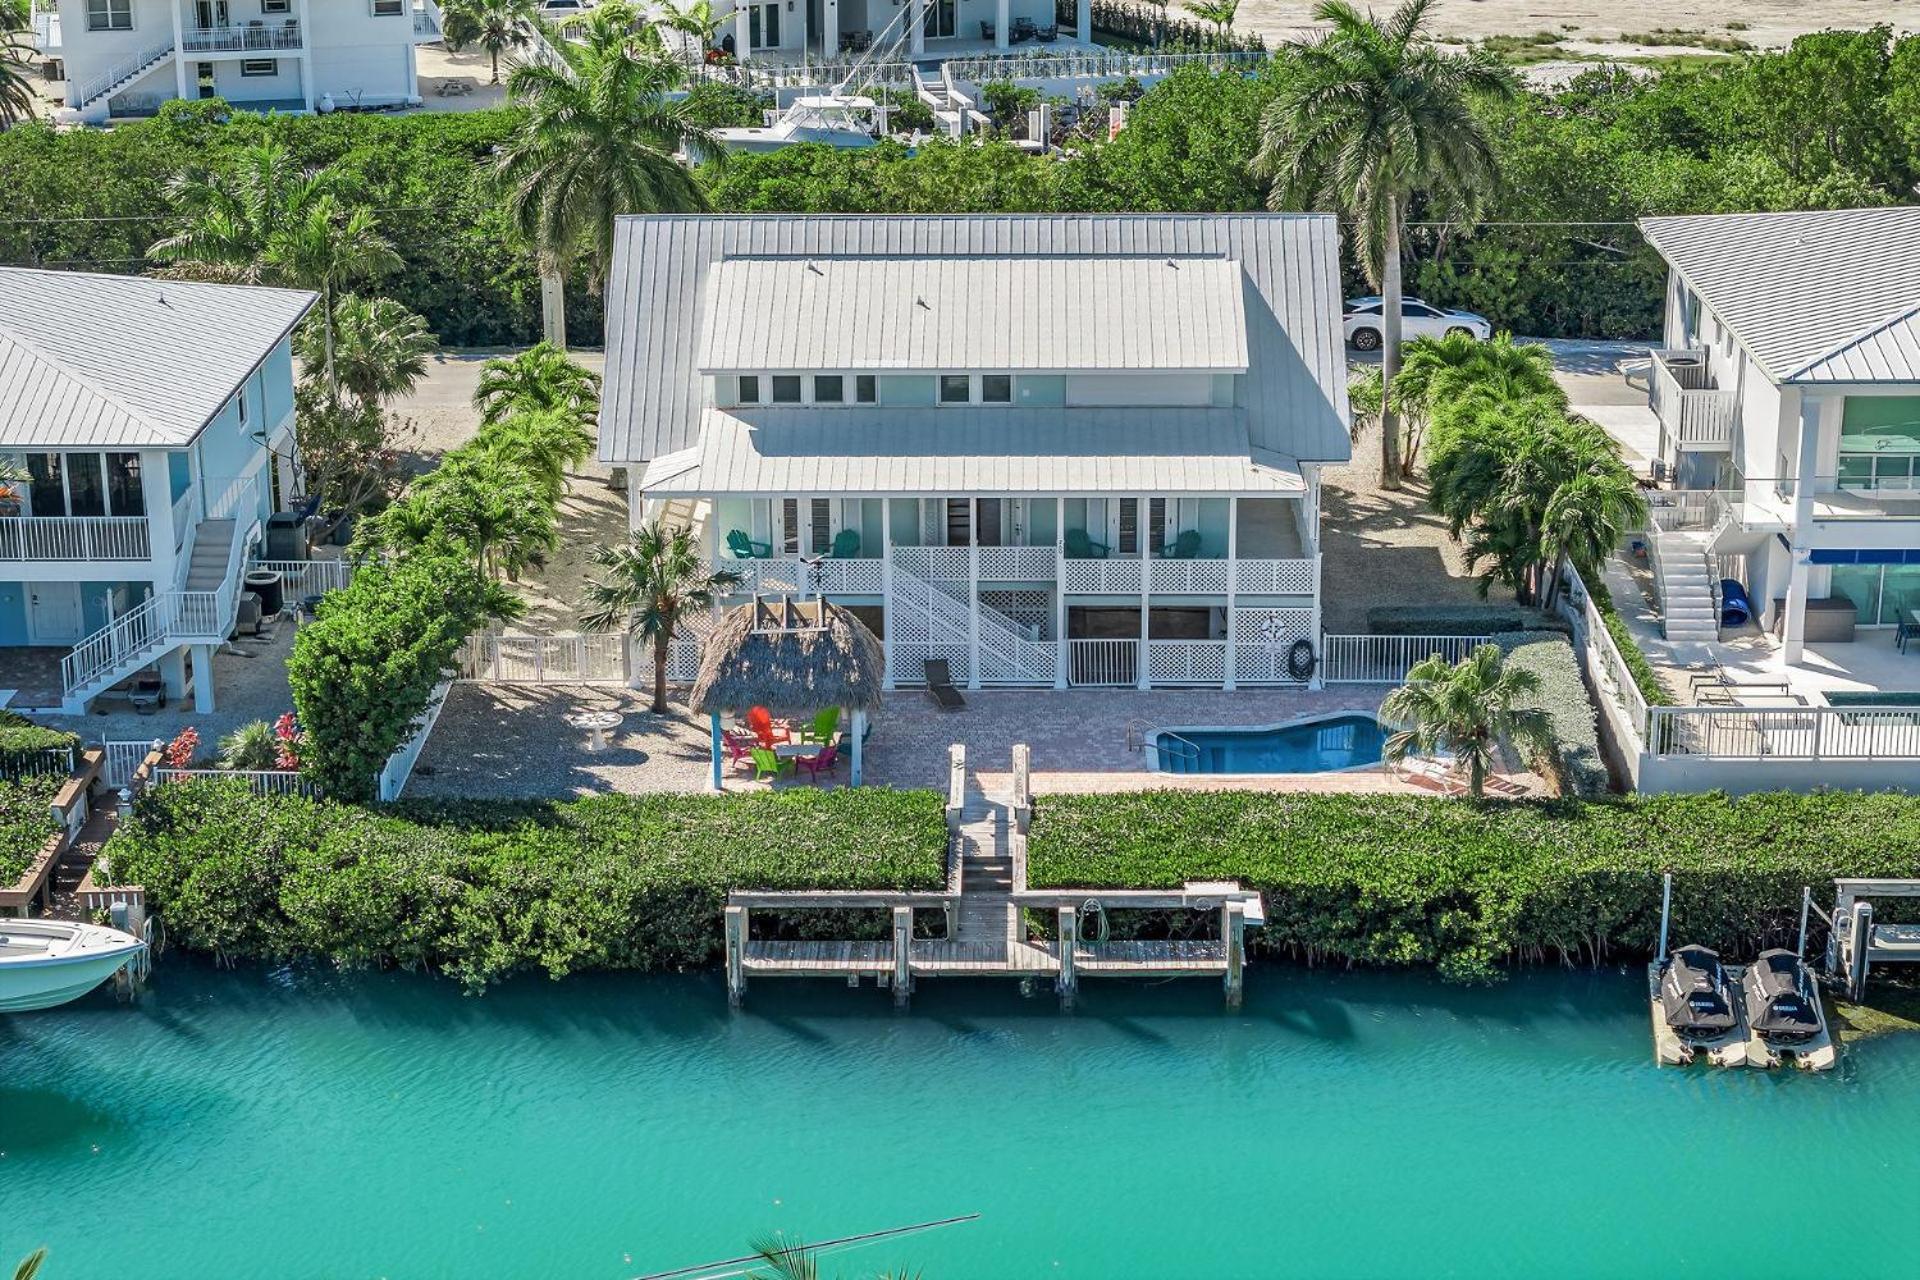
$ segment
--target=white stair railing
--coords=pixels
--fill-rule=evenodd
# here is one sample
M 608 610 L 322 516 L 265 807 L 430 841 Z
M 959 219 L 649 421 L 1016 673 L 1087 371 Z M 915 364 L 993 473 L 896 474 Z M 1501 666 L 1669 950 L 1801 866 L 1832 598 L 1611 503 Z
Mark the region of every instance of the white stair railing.
M 170 37 L 166 42 L 152 47 L 113 66 L 90 82 L 76 96 L 75 109 L 83 109 L 121 89 L 174 52 L 172 41 Z

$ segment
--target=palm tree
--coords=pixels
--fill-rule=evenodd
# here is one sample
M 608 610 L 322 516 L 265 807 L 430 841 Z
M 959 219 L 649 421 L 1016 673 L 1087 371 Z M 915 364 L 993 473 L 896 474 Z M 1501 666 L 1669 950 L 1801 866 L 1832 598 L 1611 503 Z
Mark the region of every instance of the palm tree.
M 768 1269 L 747 1272 L 747 1280 L 823 1280 L 819 1265 L 819 1249 L 801 1242 L 789 1243 L 784 1236 L 776 1233 L 761 1236 L 749 1241 L 749 1246 Z M 871 1280 L 918 1280 L 919 1273 L 888 1271 L 875 1274 Z
M 423 318 L 395 300 L 347 294 L 335 305 L 333 366 L 340 388 L 367 405 L 377 405 L 410 392 L 427 373 L 427 359 L 437 345 Z M 325 368 L 325 328 L 305 327 L 295 335 L 294 353 L 308 370 Z
M 599 547 L 593 559 L 603 575 L 587 584 L 581 625 L 589 631 L 623 630 L 628 636 L 652 641 L 654 669 L 652 712 L 664 715 L 668 710 L 666 687 L 670 647 L 678 621 L 685 613 L 710 608 L 719 593 L 741 581 L 733 570 L 712 571 L 702 558 L 691 530 L 656 519 L 630 534 L 624 542 Z
M 1455 408 L 1477 395 L 1500 400 L 1537 396 L 1553 397 L 1565 403 L 1565 393 L 1553 377 L 1551 352 L 1544 346 L 1532 343 L 1516 344 L 1508 333 L 1486 342 L 1463 333 L 1452 333 L 1440 338 L 1417 338 L 1406 345 L 1403 365 L 1394 381 L 1394 400 L 1410 429 L 1401 474 L 1410 474 L 1419 453 L 1420 436 L 1439 405 Z
M 597 436 L 577 419 L 561 411 L 528 411 L 520 412 L 483 428 L 474 440 L 481 448 L 531 477 L 555 504 L 568 487 L 568 472 L 579 467 L 593 454 Z
M 1444 216 L 1470 217 L 1495 184 L 1497 172 L 1493 147 L 1469 103 L 1474 94 L 1512 95 L 1512 74 L 1487 52 L 1445 53 L 1424 36 L 1422 26 L 1434 0 L 1407 0 L 1383 23 L 1344 0 L 1321 0 L 1313 12 L 1316 20 L 1332 24 L 1332 32 L 1285 47 L 1282 57 L 1289 65 L 1275 97 L 1262 113 L 1256 171 L 1269 182 L 1270 208 L 1332 208 L 1352 221 L 1355 244 L 1363 267 L 1383 295 L 1383 373 L 1389 390 L 1399 369 L 1402 301 L 1401 245 L 1411 202 L 1418 195 Z M 1391 394 L 1382 414 L 1382 487 L 1397 488 L 1400 482 L 1399 430 Z
M 1562 560 L 1571 562 L 1585 581 L 1598 581 L 1602 563 L 1628 530 L 1642 527 L 1647 515 L 1647 503 L 1637 481 L 1621 457 L 1618 444 L 1599 427 L 1583 420 L 1566 420 L 1556 432 L 1557 480 L 1540 513 L 1539 565 L 1550 570 L 1543 605 L 1551 607 L 1557 595 Z
M 34 48 L 24 34 L 30 25 L 31 17 L 25 0 L 0 0 L 0 130 L 32 118 L 35 94 L 28 81 L 28 67 Z
M 1384 403 L 1383 379 L 1377 370 L 1364 370 L 1350 377 L 1348 384 L 1350 415 L 1350 437 L 1356 443 L 1367 428 L 1378 422 Z
M 500 83 L 500 55 L 529 47 L 533 43 L 537 13 L 536 0 L 450 0 L 445 9 L 443 27 L 448 45 L 457 50 L 472 44 L 479 44 L 491 57 L 491 83 Z
M 543 321 L 549 342 L 565 347 L 562 280 L 573 264 L 585 264 L 592 287 L 599 288 L 610 270 L 616 219 L 623 214 L 696 211 L 707 207 L 702 189 L 678 154 L 719 163 L 725 155 L 716 137 L 694 119 L 686 101 L 667 96 L 684 85 L 687 71 L 660 47 L 657 35 L 651 41 L 631 34 L 639 15 L 628 4 L 613 2 L 594 9 L 580 38 L 560 43 L 561 60 L 521 64 L 508 76 L 509 99 L 527 108 L 525 116 L 502 149 L 497 171 L 512 221 L 538 255 L 543 287 Z
M 502 574 L 515 581 L 522 570 L 539 562 L 559 544 L 552 503 L 538 481 L 520 468 L 504 467 L 475 453 L 455 452 L 436 469 L 417 480 L 403 499 L 376 518 L 373 538 L 386 546 L 418 545 L 422 538 L 446 537 L 466 544 L 483 574 Z
M 1231 27 L 1235 19 L 1240 0 L 1185 0 L 1184 7 L 1201 19 L 1214 23 L 1220 32 L 1224 33 Z
M 590 425 L 598 418 L 601 377 L 569 359 L 561 348 L 544 341 L 513 357 L 488 359 L 483 365 L 472 401 L 481 411 L 483 425 L 490 425 L 523 410 L 564 412 L 583 425 Z
M 685 52 L 688 66 L 700 65 L 722 26 L 733 19 L 730 14 L 724 17 L 716 13 L 710 0 L 693 0 L 677 5 L 671 0 L 661 0 L 651 19 L 652 29 L 671 31 L 687 36 Z
M 1505 666 L 1498 646 L 1484 643 L 1456 667 L 1437 653 L 1412 667 L 1404 684 L 1387 695 L 1380 707 L 1381 719 L 1405 726 L 1386 737 L 1383 752 L 1385 760 L 1396 765 L 1411 753 L 1447 752 L 1467 764 L 1470 795 L 1476 800 L 1483 797 L 1485 781 L 1502 743 L 1510 744 L 1531 755 L 1552 750 L 1550 719 L 1543 709 L 1519 705 L 1539 690 L 1539 677 L 1525 668 Z

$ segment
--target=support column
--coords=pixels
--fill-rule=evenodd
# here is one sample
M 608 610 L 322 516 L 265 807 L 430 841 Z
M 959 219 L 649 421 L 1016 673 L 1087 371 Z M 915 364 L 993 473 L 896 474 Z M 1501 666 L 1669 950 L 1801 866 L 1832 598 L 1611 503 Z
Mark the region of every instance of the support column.
M 910 54 L 917 59 L 925 54 L 925 20 L 927 12 L 927 0 L 911 0 L 910 31 Z
M 1784 633 L 1784 662 L 1797 665 L 1804 660 L 1804 624 L 1809 572 L 1808 551 L 1802 540 L 1813 527 L 1814 494 L 1819 472 L 1819 448 L 1822 420 L 1818 399 L 1797 405 L 1784 403 L 1789 395 L 1803 395 L 1796 390 L 1783 393 L 1783 411 L 1796 413 L 1799 423 L 1796 478 L 1794 484 L 1792 565 Z
M 1235 624 L 1238 586 L 1237 545 L 1237 497 L 1229 497 L 1229 519 L 1227 537 L 1228 583 L 1225 615 L 1226 631 L 1226 643 L 1224 651 L 1224 670 L 1223 689 L 1233 691 L 1236 687 L 1236 660 L 1237 650 Z
M 969 509 L 969 575 L 968 579 L 970 664 L 968 686 L 971 691 L 980 688 L 980 652 L 979 637 L 980 615 L 979 580 L 979 548 L 977 540 L 977 509 Z
M 1066 575 L 1064 541 L 1064 498 L 1056 496 L 1055 531 L 1055 586 L 1054 596 L 1057 652 L 1056 675 L 1054 685 L 1055 689 L 1066 689 L 1069 685 L 1070 647 L 1067 634 L 1067 608 L 1065 600 Z
M 312 59 L 313 31 L 309 9 L 311 0 L 296 0 L 296 18 L 299 24 L 300 36 L 300 51 L 297 58 L 302 83 L 301 89 L 308 111 L 317 111 L 321 95 L 315 82 Z
M 721 713 L 717 710 L 711 713 L 710 720 L 711 779 L 713 789 L 718 792 L 723 790 L 724 749 L 722 720 Z
M 184 30 L 182 8 L 177 1 L 170 5 L 174 40 L 175 58 L 176 96 L 184 101 L 197 98 L 197 85 L 190 85 L 187 54 L 184 48 Z
M 893 963 L 892 976 L 893 998 L 896 1006 L 903 1007 L 909 1003 L 913 983 L 910 962 L 910 952 L 913 930 L 912 907 L 896 905 L 893 909 Z
M 170 701 L 179 701 L 187 695 L 186 649 L 182 647 L 170 651 L 159 660 L 158 665 L 164 691 Z
M 735 56 L 738 63 L 745 64 L 750 60 L 750 6 L 736 0 L 737 6 L 735 10 Z
M 1150 529 L 1150 498 L 1146 495 L 1137 495 L 1136 500 L 1136 534 L 1137 548 L 1140 559 L 1140 616 L 1137 688 L 1143 690 L 1151 689 L 1150 670 L 1150 603 L 1152 572 Z
M 213 659 L 216 645 L 193 645 L 193 683 L 195 711 L 200 714 L 208 714 L 215 710 Z
M 1872 936 L 1873 909 L 1871 901 L 1859 901 L 1854 904 L 1849 922 L 1850 960 L 1848 979 L 1849 998 L 1857 1003 L 1863 996 L 1869 970 L 1869 953 Z
M 997 0 L 996 9 L 995 38 L 995 49 L 1004 51 L 1010 48 L 1010 0 Z
M 1058 911 L 1057 935 L 1060 967 L 1055 987 L 1063 1010 L 1072 1010 L 1077 993 L 1077 973 L 1075 953 L 1079 939 L 1078 922 L 1075 908 L 1062 906 Z
M 1225 999 L 1228 1009 L 1238 1009 L 1242 1006 L 1244 982 L 1246 903 L 1236 897 L 1227 901 L 1222 907 L 1222 936 L 1225 943 L 1227 967 L 1224 979 Z
M 1077 39 L 1084 44 L 1091 45 L 1094 39 L 1093 34 L 1091 0 L 1077 0 Z
M 1786 616 L 1784 622 L 1784 661 L 1789 664 L 1799 664 L 1804 659 L 1804 637 L 1808 582 L 1811 570 L 1803 550 L 1797 548 L 1792 552 L 1793 558 L 1786 602 Z
M 746 990 L 746 977 L 744 967 L 744 950 L 748 936 L 749 916 L 746 906 L 728 905 L 725 909 L 725 940 L 726 976 L 729 1004 L 737 1008 L 743 1003 Z
M 896 543 L 896 536 L 893 526 L 893 499 L 882 499 L 882 525 L 884 538 L 882 568 L 882 599 L 883 619 L 882 642 L 884 658 L 882 690 L 891 691 L 896 688 L 896 665 L 894 649 L 895 618 L 893 612 L 893 598 L 891 590 L 892 552 Z
M 857 787 L 863 783 L 863 741 L 866 725 L 866 714 L 864 710 L 856 708 L 853 712 L 851 725 L 852 731 L 850 753 L 850 784 Z

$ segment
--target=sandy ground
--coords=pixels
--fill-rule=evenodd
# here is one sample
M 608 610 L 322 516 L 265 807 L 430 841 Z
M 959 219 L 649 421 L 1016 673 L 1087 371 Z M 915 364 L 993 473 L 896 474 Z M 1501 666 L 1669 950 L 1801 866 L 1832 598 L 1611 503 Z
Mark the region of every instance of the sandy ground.
M 1620 35 L 1661 30 L 1690 30 L 1717 36 L 1732 36 L 1758 47 L 1784 46 L 1799 34 L 1830 28 L 1858 29 L 1885 22 L 1902 31 L 1920 30 L 1920 7 L 1907 0 L 1824 0 L 1810 5 L 1802 0 L 1749 0 L 1735 5 L 1723 0 L 1447 0 L 1436 7 L 1430 20 L 1436 34 L 1461 38 L 1551 32 L 1564 38 L 1571 52 L 1613 55 L 1675 54 L 1689 51 L 1682 47 L 1623 44 Z M 1317 0 L 1243 0 L 1234 26 L 1259 33 L 1271 43 L 1297 37 L 1313 30 L 1312 12 Z M 1395 7 L 1389 0 L 1359 0 L 1383 14 Z
M 444 45 L 417 45 L 416 62 L 419 90 L 426 111 L 464 111 L 504 105 L 505 96 L 504 82 L 510 70 L 510 60 L 503 55 L 500 68 L 501 84 L 490 84 L 492 70 L 490 57 L 483 48 L 471 47 L 459 53 L 450 52 Z M 469 86 L 470 92 L 450 94 L 441 91 L 450 82 Z
M 600 544 L 621 538 L 626 522 L 626 494 L 609 487 L 611 470 L 594 460 L 572 476 L 572 491 L 562 500 L 560 514 L 560 547 L 544 566 L 525 575 L 514 587 L 529 608 L 511 629 L 538 632 L 576 630 L 581 588 L 591 571 L 590 556 Z M 411 466 L 422 471 L 430 469 L 443 453 L 470 438 L 478 428 L 478 414 L 470 402 L 483 363 L 499 351 L 451 350 L 438 353 L 430 363 L 427 376 L 413 393 L 392 405 L 393 412 L 412 423 L 414 430 L 408 444 Z M 604 367 L 601 352 L 573 351 L 573 358 L 598 374 Z

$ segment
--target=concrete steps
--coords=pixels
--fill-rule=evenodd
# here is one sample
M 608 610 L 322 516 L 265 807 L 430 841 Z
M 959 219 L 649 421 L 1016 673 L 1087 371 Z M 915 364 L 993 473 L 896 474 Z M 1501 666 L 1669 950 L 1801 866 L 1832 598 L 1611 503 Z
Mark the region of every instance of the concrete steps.
M 1712 532 L 1704 530 L 1657 531 L 1654 535 L 1656 554 L 1656 587 L 1660 602 L 1665 638 L 1678 641 L 1717 640 L 1719 619 L 1710 567 Z

